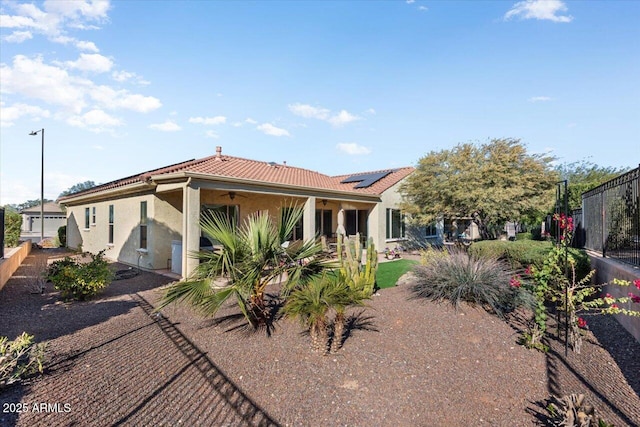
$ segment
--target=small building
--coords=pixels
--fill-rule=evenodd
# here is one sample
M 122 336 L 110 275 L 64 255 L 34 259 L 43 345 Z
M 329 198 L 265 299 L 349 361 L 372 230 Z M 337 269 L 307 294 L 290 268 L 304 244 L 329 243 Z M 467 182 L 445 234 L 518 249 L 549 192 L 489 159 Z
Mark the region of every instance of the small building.
M 29 239 L 36 242 L 40 241 L 42 231 L 41 226 L 41 204 L 25 209 L 20 212 L 22 219 L 21 240 Z M 44 239 L 57 236 L 58 228 L 67 224 L 66 214 L 59 204 L 54 202 L 46 202 L 43 207 L 44 215 Z
M 95 253 L 106 248 L 105 256 L 110 259 L 152 270 L 170 269 L 185 278 L 199 263 L 190 255 L 202 246 L 200 223 L 201 215 L 206 212 L 220 212 L 238 223 L 257 211 L 278 218 L 280 208 L 294 204 L 304 207 L 304 214 L 291 239 L 334 238 L 338 224 L 338 212 L 342 211 L 343 225 L 347 235 L 360 234 L 363 240 L 371 237 L 379 250 L 409 241 L 403 215 L 399 207 L 401 199 L 398 189 L 401 183 L 415 169 L 407 167 L 337 176 L 330 176 L 317 172 L 280 163 L 251 160 L 222 154 L 222 147 L 217 147 L 214 156 L 191 160 L 110 182 L 60 199 L 67 209 L 67 246 Z M 415 236 L 410 240 L 415 241 L 422 236 Z

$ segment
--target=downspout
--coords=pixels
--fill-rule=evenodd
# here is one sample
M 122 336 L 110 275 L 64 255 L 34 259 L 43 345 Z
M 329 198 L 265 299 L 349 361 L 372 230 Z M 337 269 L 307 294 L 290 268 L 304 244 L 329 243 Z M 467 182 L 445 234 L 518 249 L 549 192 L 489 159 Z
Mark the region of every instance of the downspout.
M 188 217 L 188 207 L 189 209 L 188 193 L 187 189 L 188 189 L 192 181 L 192 177 L 189 177 L 186 182 L 183 188 L 183 213 L 182 236 L 182 244 L 181 265 L 182 277 L 186 278 L 185 271 L 187 267 L 187 252 L 188 244 L 187 246 L 188 234 L 188 223 L 187 225 Z

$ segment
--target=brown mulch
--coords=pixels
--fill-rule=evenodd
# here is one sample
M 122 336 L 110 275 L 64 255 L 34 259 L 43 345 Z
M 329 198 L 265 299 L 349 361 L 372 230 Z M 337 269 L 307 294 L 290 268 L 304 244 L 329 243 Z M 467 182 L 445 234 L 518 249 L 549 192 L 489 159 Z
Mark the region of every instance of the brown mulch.
M 515 316 L 508 323 L 479 309 L 467 306 L 456 312 L 452 307 L 412 299 L 406 285 L 387 289 L 374 296 L 367 308 L 351 310 L 346 340 L 339 354 L 324 356 L 311 352 L 309 338 L 297 323 L 283 318 L 271 330 L 247 331 L 232 308 L 225 309 L 216 320 L 202 318 L 184 306 L 170 307 L 159 316 L 152 311 L 161 287 L 172 279 L 145 272 L 133 278 L 115 282 L 94 301 L 64 303 L 48 283 L 44 294 L 31 294 L 33 279 L 26 274 L 37 256 L 62 256 L 59 250 L 34 251 L 0 293 L 0 335 L 14 337 L 25 330 L 48 344 L 46 373 L 0 391 L 0 426 L 38 426 L 183 425 L 187 426 L 288 425 L 331 426 L 517 426 L 544 425 L 545 408 L 549 394 L 585 393 L 601 417 L 617 426 L 640 425 L 640 346 L 614 319 L 603 317 L 589 318 L 590 328 L 580 354 L 564 353 L 563 340 L 551 336 L 549 354 L 528 350 L 516 344 L 521 322 Z

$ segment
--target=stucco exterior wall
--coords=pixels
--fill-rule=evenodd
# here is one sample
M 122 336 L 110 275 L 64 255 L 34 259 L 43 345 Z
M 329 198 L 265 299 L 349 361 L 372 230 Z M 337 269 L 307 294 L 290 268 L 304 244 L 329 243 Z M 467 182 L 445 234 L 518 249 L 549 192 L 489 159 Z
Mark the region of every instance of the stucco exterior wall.
M 148 245 L 147 252 L 140 258 L 140 266 L 144 268 L 158 268 L 154 259 L 153 219 L 155 211 L 155 195 L 149 194 L 132 196 L 104 201 L 93 202 L 81 205 L 67 207 L 67 243 L 70 248 L 79 249 L 93 253 L 105 250 L 105 258 L 133 265 L 138 263 L 140 236 L 140 202 L 147 201 L 147 215 L 149 219 L 148 230 Z M 112 245 L 108 244 L 109 224 L 109 204 L 114 206 L 114 240 Z M 88 228 L 85 227 L 85 207 L 90 209 L 90 223 Z M 96 210 L 96 220 L 94 225 L 92 219 L 94 206 Z
M 587 251 L 591 261 L 591 265 L 596 271 L 595 283 L 599 284 L 611 282 L 614 278 L 625 280 L 632 282 L 640 277 L 640 269 L 609 258 L 604 258 L 598 253 L 591 251 Z M 640 318 L 619 314 L 614 316 L 619 323 L 640 343 Z M 610 293 L 614 298 L 626 297 L 629 292 L 633 292 L 637 294 L 635 287 L 631 284 L 631 289 L 615 285 L 607 285 L 603 287 L 603 293 Z M 637 304 L 629 303 L 629 307 L 625 308 L 636 309 Z
M 372 210 L 369 217 L 369 225 L 370 235 L 373 239 L 377 249 L 379 252 L 383 251 L 386 247 L 393 248 L 397 245 L 403 245 L 406 239 L 386 239 L 387 215 L 387 208 L 399 209 L 402 198 L 398 190 L 402 182 L 401 181 L 381 194 L 381 202 L 375 205 Z

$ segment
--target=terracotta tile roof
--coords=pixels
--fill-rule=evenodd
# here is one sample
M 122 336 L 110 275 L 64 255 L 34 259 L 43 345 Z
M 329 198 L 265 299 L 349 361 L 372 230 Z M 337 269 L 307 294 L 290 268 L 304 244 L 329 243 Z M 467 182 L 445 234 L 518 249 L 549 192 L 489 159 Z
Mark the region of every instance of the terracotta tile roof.
M 167 175 L 181 172 L 194 173 L 220 178 L 245 179 L 245 180 L 322 190 L 350 192 L 357 194 L 380 194 L 411 173 L 415 168 L 409 167 L 390 169 L 388 175 L 366 188 L 353 188 L 359 183 L 340 183 L 343 179 L 352 175 L 330 176 L 310 170 L 283 164 L 253 160 L 220 154 L 200 159 L 186 161 L 165 167 L 156 169 L 101 185 L 72 196 L 91 194 L 110 189 L 114 189 L 136 183 L 149 182 Z M 66 200 L 65 196 L 61 201 Z

